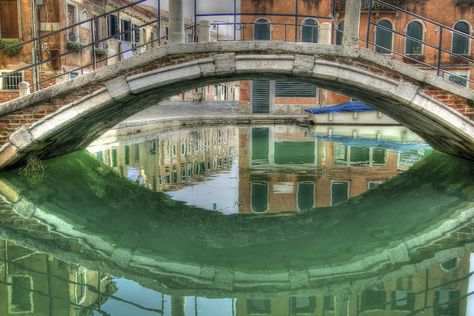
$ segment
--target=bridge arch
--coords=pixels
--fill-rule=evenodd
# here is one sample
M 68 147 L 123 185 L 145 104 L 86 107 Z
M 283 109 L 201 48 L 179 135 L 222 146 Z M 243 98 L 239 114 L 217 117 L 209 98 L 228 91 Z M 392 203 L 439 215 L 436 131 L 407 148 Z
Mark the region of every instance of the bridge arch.
M 412 67 L 386 58 L 365 49 L 351 49 L 328 45 L 262 41 L 258 42 L 229 42 L 171 45 L 165 48 L 157 49 L 86 75 L 75 80 L 49 88 L 29 96 L 6 103 L 0 110 L 0 121 L 7 127 L 0 136 L 0 168 L 12 166 L 22 162 L 29 153 L 36 154 L 41 158 L 53 157 L 82 148 L 107 130 L 127 117 L 170 96 L 198 87 L 219 82 L 258 78 L 273 79 L 288 79 L 314 83 L 323 88 L 339 92 L 362 100 L 416 132 L 435 148 L 441 151 L 472 160 L 474 159 L 474 109 L 471 105 L 474 99 L 474 92 Z

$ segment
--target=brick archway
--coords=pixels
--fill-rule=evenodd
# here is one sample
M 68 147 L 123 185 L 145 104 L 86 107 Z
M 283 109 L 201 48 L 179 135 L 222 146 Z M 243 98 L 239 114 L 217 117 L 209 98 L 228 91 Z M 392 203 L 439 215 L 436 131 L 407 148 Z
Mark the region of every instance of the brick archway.
M 127 117 L 161 100 L 190 89 L 218 82 L 257 78 L 289 78 L 313 83 L 321 87 L 361 99 L 416 132 L 435 148 L 441 151 L 468 159 L 474 160 L 474 109 L 471 105 L 474 99 L 474 92 L 455 85 L 435 76 L 399 62 L 391 60 L 365 49 L 352 49 L 326 45 L 263 41 L 259 42 L 232 42 L 177 44 L 154 50 L 86 75 L 75 80 L 49 88 L 29 96 L 3 104 L 0 110 L 0 146 L 0 169 L 20 164 L 28 154 L 35 154 L 42 158 L 52 157 L 83 148 L 102 133 Z

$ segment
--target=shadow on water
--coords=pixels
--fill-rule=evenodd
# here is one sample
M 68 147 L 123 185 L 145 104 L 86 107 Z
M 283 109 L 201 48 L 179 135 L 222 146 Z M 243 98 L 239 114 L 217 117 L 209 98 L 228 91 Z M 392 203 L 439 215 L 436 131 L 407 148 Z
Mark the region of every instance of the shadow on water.
M 1 175 L 0 189 L 5 200 L 0 237 L 31 249 L 47 253 L 64 261 L 135 280 L 144 286 L 170 293 L 219 296 L 311 293 L 326 293 L 361 288 L 376 281 L 408 275 L 462 254 L 471 247 L 473 236 L 471 224 L 474 213 L 474 163 L 435 152 L 404 173 L 368 192 L 339 205 L 311 210 L 303 213 L 267 216 L 255 215 L 237 215 L 227 216 L 174 201 L 166 194 L 149 191 L 124 179 L 111 169 L 96 160 L 88 152 L 78 152 L 45 162 L 45 174 L 42 182 L 33 184 L 13 170 Z M 452 238 L 459 230 L 464 232 L 464 238 Z M 438 242 L 449 247 L 434 247 Z

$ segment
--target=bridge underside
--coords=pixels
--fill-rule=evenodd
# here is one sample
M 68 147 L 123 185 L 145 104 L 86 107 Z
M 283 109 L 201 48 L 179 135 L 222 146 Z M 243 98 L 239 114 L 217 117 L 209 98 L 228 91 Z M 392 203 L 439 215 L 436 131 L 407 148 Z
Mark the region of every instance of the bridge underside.
M 22 127 L 9 135 L 0 152 L 0 168 L 12 167 L 23 163 L 28 155 L 33 154 L 42 159 L 57 156 L 83 148 L 107 130 L 126 118 L 169 97 L 188 90 L 214 83 L 246 79 L 286 79 L 303 81 L 362 100 L 414 131 L 438 150 L 474 161 L 474 110 L 470 105 L 474 97 L 473 91 L 457 87 L 437 77 L 363 49 L 348 50 L 333 46 L 282 42 L 239 42 L 174 45 L 149 52 L 84 76 L 72 82 L 47 89 L 29 97 L 7 103 L 0 111 L 4 118 L 47 104 L 61 103 L 63 98 L 83 90 L 83 95 L 72 103 L 61 106 L 50 114 Z

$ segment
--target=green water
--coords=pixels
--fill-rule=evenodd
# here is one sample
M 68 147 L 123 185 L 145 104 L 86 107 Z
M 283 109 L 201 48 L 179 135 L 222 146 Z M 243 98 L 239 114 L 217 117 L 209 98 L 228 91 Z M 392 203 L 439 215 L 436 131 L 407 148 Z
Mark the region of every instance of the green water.
M 413 135 L 400 128 L 344 128 L 325 129 L 283 126 L 181 128 L 177 131 L 145 131 L 123 135 L 106 135 L 84 151 L 46 161 L 41 175 L 30 175 L 18 169 L 0 174 L 0 315 L 20 314 L 49 315 L 468 315 L 474 315 L 473 249 L 474 235 L 474 163 L 433 151 Z

